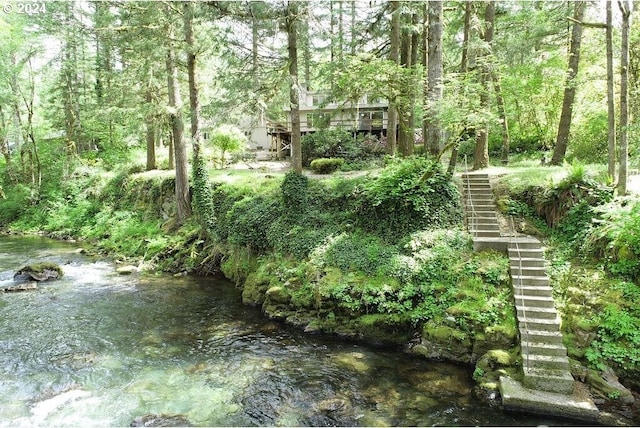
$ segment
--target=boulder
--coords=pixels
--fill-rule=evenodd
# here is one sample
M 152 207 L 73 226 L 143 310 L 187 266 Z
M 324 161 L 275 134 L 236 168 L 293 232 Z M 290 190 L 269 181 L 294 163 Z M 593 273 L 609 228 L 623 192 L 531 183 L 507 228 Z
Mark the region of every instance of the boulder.
M 272 286 L 267 290 L 266 295 L 266 299 L 271 303 L 288 305 L 291 300 L 291 297 L 285 288 L 281 286 Z
M 134 266 L 130 265 L 126 265 L 120 267 L 116 269 L 116 272 L 120 275 L 129 275 L 138 271 L 138 268 Z
M 635 401 L 633 394 L 619 382 L 617 377 L 612 369 L 606 366 L 605 369 L 600 373 L 594 370 L 588 369 L 586 375 L 586 381 L 592 388 L 592 390 L 596 396 L 599 396 L 605 399 L 614 399 L 625 404 L 633 404 Z
M 179 415 L 159 415 L 149 414 L 143 416 L 137 417 L 130 423 L 129 427 L 188 427 L 192 426 L 186 417 Z
M 44 281 L 61 278 L 63 276 L 63 272 L 60 266 L 52 262 L 44 262 L 28 265 L 23 267 L 14 274 L 14 280 L 21 281 Z

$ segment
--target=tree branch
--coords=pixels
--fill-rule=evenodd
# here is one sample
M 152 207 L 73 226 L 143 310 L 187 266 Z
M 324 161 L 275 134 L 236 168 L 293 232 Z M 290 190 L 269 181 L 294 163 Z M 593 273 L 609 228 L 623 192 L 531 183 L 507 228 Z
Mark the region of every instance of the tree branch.
M 601 23 L 593 23 L 575 20 L 575 19 L 571 17 L 567 17 L 566 19 L 571 22 L 585 27 L 596 28 L 606 29 L 607 28 L 607 24 Z

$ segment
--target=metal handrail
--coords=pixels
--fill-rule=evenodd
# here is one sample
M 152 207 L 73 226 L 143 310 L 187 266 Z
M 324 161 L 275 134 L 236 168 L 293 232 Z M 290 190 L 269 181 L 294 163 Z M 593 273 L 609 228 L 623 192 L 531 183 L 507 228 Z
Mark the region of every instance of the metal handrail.
M 520 303 L 522 308 L 523 319 L 525 331 L 526 331 L 528 336 L 530 331 L 528 325 L 526 310 L 526 307 L 524 303 L 524 294 L 522 294 L 522 288 L 523 284 L 522 279 L 523 274 L 522 265 L 522 257 L 519 245 L 517 239 L 510 240 L 515 244 L 515 248 L 518 259 L 518 266 L 519 272 L 518 285 L 521 289 L 520 299 Z M 517 238 L 517 236 L 514 223 L 513 216 L 510 216 L 511 228 L 513 238 Z M 527 367 L 529 367 L 529 347 L 530 337 L 528 337 L 526 348 L 526 359 Z M 522 339 L 521 341 L 521 347 L 522 345 Z
M 477 237 L 478 230 L 477 225 L 478 227 L 478 216 L 473 203 L 473 199 L 471 197 L 471 190 L 470 186 L 469 173 L 467 161 L 467 155 L 465 155 L 464 160 L 465 165 L 465 169 L 467 176 L 466 185 L 467 187 L 466 192 L 467 200 L 470 206 L 471 216 L 471 228 L 474 237 Z

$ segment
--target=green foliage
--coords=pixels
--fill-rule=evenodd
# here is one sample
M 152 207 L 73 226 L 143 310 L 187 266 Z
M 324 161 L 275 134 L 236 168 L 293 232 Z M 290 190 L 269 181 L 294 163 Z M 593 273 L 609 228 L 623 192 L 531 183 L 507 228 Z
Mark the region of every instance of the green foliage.
M 440 164 L 424 158 L 412 157 L 394 161 L 382 171 L 379 177 L 366 183 L 363 187 L 358 209 L 358 224 L 366 230 L 391 239 L 399 237 L 420 229 L 441 227 L 459 224 L 462 218 L 462 212 L 458 189 L 447 175 L 443 173 Z
M 199 155 L 193 157 L 193 198 L 194 210 L 205 230 L 212 231 L 214 227 L 215 219 L 215 214 L 212 197 L 212 192 L 207 169 L 203 157 Z
M 353 134 L 347 130 L 342 128 L 328 128 L 304 135 L 301 141 L 303 165 L 309 166 L 312 160 L 320 158 L 329 158 L 338 156 L 343 158 L 354 159 L 362 156 L 362 150 Z
M 276 198 L 259 195 L 255 197 L 243 199 L 234 203 L 231 209 L 225 214 L 228 231 L 227 241 L 235 246 L 246 247 L 257 253 L 263 252 L 270 247 L 267 232 L 270 225 L 282 215 L 282 206 Z
M 0 223 L 4 224 L 8 224 L 17 219 L 23 214 L 25 213 L 31 204 L 32 191 L 29 187 L 21 184 L 15 184 L 5 190 L 5 196 L 0 204 Z
M 640 369 L 640 319 L 639 314 L 632 315 L 628 311 L 613 305 L 608 305 L 601 313 L 597 314 L 594 322 L 598 326 L 598 338 L 591 345 L 585 354 L 590 363 L 601 369 L 605 368 L 603 364 L 604 360 L 611 361 L 626 370 L 636 371 Z
M 568 161 L 575 158 L 582 162 L 603 163 L 607 163 L 608 119 L 606 110 L 598 110 L 586 115 L 575 128 L 569 146 L 570 155 L 567 158 Z
M 310 165 L 310 167 L 315 173 L 322 174 L 329 174 L 334 172 L 341 168 L 344 163 L 344 159 L 340 158 L 319 158 L 313 160 Z
M 247 142 L 247 138 L 242 131 L 240 131 L 237 127 L 230 125 L 223 125 L 212 131 L 210 141 L 211 145 L 220 151 L 220 165 L 223 169 L 226 163 L 225 157 L 227 153 L 241 152 L 244 149 Z
M 308 193 L 309 181 L 307 177 L 294 171 L 290 171 L 285 176 L 281 186 L 284 207 L 286 215 L 294 217 L 304 213 L 307 209 L 309 196 Z
M 537 214 L 543 218 L 550 227 L 557 227 L 571 209 L 578 204 L 585 204 L 589 206 L 596 206 L 607 202 L 611 200 L 613 196 L 612 189 L 604 187 L 587 175 L 586 168 L 583 164 L 575 163 L 569 167 L 567 176 L 557 184 L 545 190 L 542 194 L 534 195 L 534 200 L 529 202 L 536 207 Z
M 318 246 L 314 252 L 313 259 L 314 263 L 324 266 L 325 265 L 337 267 L 343 271 L 360 271 L 370 275 L 374 275 L 384 269 L 383 266 L 389 263 L 391 256 L 397 253 L 395 247 L 385 243 L 378 238 L 373 236 L 357 232 L 352 234 L 344 233 L 334 236 L 329 237 L 322 246 Z
M 590 230 L 583 249 L 586 253 L 604 259 L 605 265 L 610 272 L 636 281 L 640 280 L 640 202 L 635 202 L 622 207 L 616 203 L 605 205 L 596 211 L 602 217 L 597 225 Z

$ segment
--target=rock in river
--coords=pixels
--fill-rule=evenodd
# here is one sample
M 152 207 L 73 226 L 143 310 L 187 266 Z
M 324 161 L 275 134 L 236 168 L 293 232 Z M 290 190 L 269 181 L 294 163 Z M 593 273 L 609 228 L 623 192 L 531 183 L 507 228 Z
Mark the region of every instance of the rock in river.
M 182 415 L 157 415 L 150 414 L 142 416 L 136 418 L 131 422 L 130 427 L 189 427 L 193 425 Z
M 33 281 L 29 281 L 29 282 L 17 284 L 18 285 L 11 285 L 6 287 L 0 288 L 0 291 L 5 292 L 14 292 L 25 291 L 34 290 L 38 289 L 37 282 Z
M 63 272 L 60 266 L 52 262 L 43 262 L 24 266 L 14 274 L 14 280 L 24 280 L 28 281 L 32 280 L 37 281 L 44 281 L 61 278 L 63 276 Z

